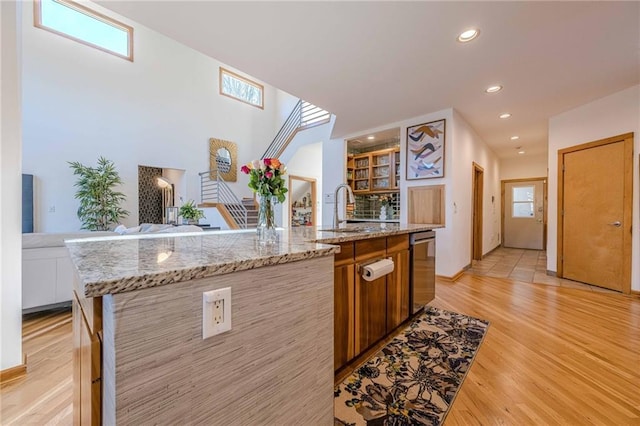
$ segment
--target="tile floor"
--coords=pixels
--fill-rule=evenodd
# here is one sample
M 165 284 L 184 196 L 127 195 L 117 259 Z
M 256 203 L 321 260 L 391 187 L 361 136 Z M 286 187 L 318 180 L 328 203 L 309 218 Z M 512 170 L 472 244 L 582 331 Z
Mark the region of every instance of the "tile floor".
M 547 265 L 546 251 L 506 248 L 500 247 L 486 255 L 481 261 L 473 261 L 472 267 L 465 272 L 470 274 L 513 279 L 525 282 L 579 289 L 597 292 L 618 293 L 614 291 L 578 282 L 546 275 Z

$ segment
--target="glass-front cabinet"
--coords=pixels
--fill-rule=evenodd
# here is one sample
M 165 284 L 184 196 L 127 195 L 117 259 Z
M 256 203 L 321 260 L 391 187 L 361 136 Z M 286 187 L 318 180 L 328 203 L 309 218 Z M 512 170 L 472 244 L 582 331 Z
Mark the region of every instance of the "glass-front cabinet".
M 374 151 L 364 154 L 357 154 L 349 158 L 347 164 L 347 178 L 354 192 L 360 193 L 367 192 L 384 192 L 398 189 L 400 177 L 399 168 L 399 148 L 389 148 L 384 150 Z
M 364 154 L 360 155 L 354 156 L 354 176 L 352 188 L 355 192 L 361 192 L 370 191 L 370 184 L 371 154 Z

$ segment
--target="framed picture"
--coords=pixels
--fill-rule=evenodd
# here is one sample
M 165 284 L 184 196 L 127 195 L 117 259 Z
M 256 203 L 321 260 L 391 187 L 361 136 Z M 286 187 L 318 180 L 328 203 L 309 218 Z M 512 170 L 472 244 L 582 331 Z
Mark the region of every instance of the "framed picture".
M 406 179 L 410 180 L 430 178 L 439 178 L 444 177 L 445 132 L 446 119 L 439 120 L 413 126 L 407 128 L 406 171 Z

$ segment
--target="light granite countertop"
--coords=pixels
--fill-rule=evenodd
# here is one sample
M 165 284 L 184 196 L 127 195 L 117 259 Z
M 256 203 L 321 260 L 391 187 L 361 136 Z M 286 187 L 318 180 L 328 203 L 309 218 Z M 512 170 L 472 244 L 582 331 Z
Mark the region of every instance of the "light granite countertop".
M 265 246 L 259 244 L 254 230 L 205 232 L 197 233 L 115 236 L 76 239 L 66 241 L 72 261 L 76 268 L 86 297 L 93 297 L 176 283 L 189 280 L 325 256 L 330 256 L 339 251 L 339 247 L 333 244 L 351 241 L 424 231 L 441 228 L 442 225 L 424 225 L 385 223 L 358 223 L 346 225 L 342 231 L 329 231 L 308 227 L 282 229 L 278 231 L 279 239 L 277 243 Z

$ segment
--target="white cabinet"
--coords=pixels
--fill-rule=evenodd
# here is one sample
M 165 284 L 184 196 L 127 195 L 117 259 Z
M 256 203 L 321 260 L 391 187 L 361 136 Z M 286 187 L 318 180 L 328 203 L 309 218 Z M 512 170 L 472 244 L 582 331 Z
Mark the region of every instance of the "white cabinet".
M 22 270 L 22 289 L 23 309 L 38 310 L 33 308 L 71 301 L 73 284 L 73 267 L 66 247 L 47 247 L 43 248 L 23 249 Z

